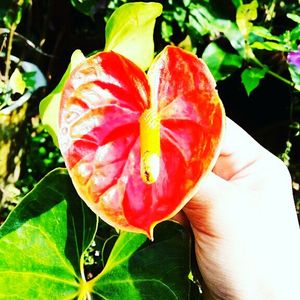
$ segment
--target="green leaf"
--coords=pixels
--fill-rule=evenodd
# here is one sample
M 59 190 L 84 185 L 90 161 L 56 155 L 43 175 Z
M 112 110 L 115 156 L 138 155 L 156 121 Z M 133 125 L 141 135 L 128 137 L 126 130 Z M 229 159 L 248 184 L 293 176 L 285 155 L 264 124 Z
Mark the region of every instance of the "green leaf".
M 231 1 L 236 8 L 237 8 L 243 4 L 243 1 L 241 0 L 231 0 Z
M 17 67 L 12 74 L 9 80 L 9 85 L 12 91 L 12 93 L 18 93 L 23 94 L 25 90 L 26 86 L 26 85 L 25 81 L 24 81 L 21 73 Z
M 299 24 L 291 31 L 290 36 L 291 41 L 295 43 L 295 48 L 297 45 L 297 43 L 296 43 L 299 39 L 300 41 L 300 24 Z
M 271 51 L 281 51 L 286 52 L 290 50 L 288 46 L 281 44 L 270 41 L 260 42 L 257 41 L 252 44 L 251 43 L 251 48 L 264 50 Z
M 238 7 L 236 17 L 236 21 L 239 28 L 242 34 L 245 38 L 247 40 L 253 25 L 251 21 L 255 20 L 257 17 L 257 12 L 258 4 L 256 0 L 255 0 L 248 4 L 244 4 Z
M 265 75 L 267 71 L 267 69 L 251 68 L 250 69 L 246 69 L 242 72 L 241 79 L 242 77 L 242 82 L 245 88 L 248 95 L 249 96 L 252 91 L 259 85 L 261 79 L 264 78 Z
M 97 227 L 97 218 L 78 196 L 65 169 L 55 169 L 39 182 L 36 186 L 20 203 L 10 215 L 0 229 L 0 299 L 75 299 L 84 285 L 82 277 L 83 273 L 82 254 L 92 241 Z
M 154 47 L 153 36 L 155 21 L 158 16 L 162 13 L 162 4 L 152 2 L 148 3 L 137 2 L 135 3 L 131 3 L 125 4 L 115 10 L 107 22 L 105 31 L 106 41 L 105 51 L 114 51 L 128 58 L 144 70 L 148 69 L 153 59 L 154 53 Z
M 213 75 L 216 81 L 225 79 L 229 76 L 236 70 L 241 67 L 243 60 L 241 56 L 234 54 L 226 52 L 217 45 L 216 43 L 212 42 L 205 49 L 202 55 L 203 60 L 205 61 Z
M 281 39 L 279 37 L 272 35 L 268 29 L 264 27 L 260 26 L 253 26 L 251 32 L 252 33 L 256 35 L 265 39 L 276 41 L 278 41 L 278 43 Z
M 47 96 L 42 100 L 39 107 L 40 115 L 43 125 L 52 137 L 54 143 L 58 148 L 58 137 L 57 139 L 58 129 L 59 111 L 62 92 L 65 83 L 69 77 L 73 69 L 82 62 L 85 58 L 80 50 L 75 50 L 71 57 L 71 61 L 67 69 L 59 83 L 53 91 Z
M 214 33 L 218 30 L 214 27 L 214 17 L 211 13 L 210 10 L 203 5 L 199 4 L 194 4 L 192 5 L 191 5 L 189 17 L 188 26 L 189 28 L 194 30 L 195 31 L 201 36 L 208 34 L 209 34 L 214 37 Z
M 243 37 L 236 24 L 235 23 L 228 20 L 226 20 L 219 19 L 216 23 L 218 27 L 219 27 L 221 32 L 223 32 L 226 37 L 229 41 L 231 45 L 240 55 L 240 56 L 244 57 L 245 47 L 245 41 Z
M 113 246 L 107 260 L 102 258 L 102 263 L 106 263 L 101 273 L 90 281 L 86 281 L 84 263 L 88 249 L 95 237 L 98 223 L 98 218 L 84 203 L 77 194 L 65 169 L 55 169 L 39 182 L 36 186 L 20 203 L 10 215 L 0 229 L 0 299 L 108 299 L 112 300 L 127 299 L 141 300 L 160 299 L 169 300 L 174 299 L 189 299 L 190 287 L 191 283 L 188 277 L 190 266 L 191 238 L 187 231 L 181 226 L 173 222 L 164 222 L 155 227 L 155 241 L 151 242 L 142 234 L 122 232 Z M 103 253 L 111 249 L 105 241 L 102 250 L 98 248 L 98 252 Z M 107 230 L 108 225 L 103 226 L 99 225 L 99 230 Z M 105 236 L 107 233 L 99 232 Z
M 300 24 L 300 16 L 296 14 L 288 13 L 287 16 L 288 18 L 299 24 Z
M 189 299 L 190 281 L 188 277 L 190 269 L 189 266 L 190 238 L 184 228 L 173 222 L 164 222 L 156 226 L 154 234 L 155 238 L 155 242 L 147 241 L 145 235 L 122 232 L 114 246 L 106 265 L 102 272 L 97 277 L 92 280 L 93 284 L 93 290 L 92 295 L 97 299 L 108 299 L 112 300 L 127 299 L 141 300 L 160 299 L 169 300 L 174 299 Z
M 172 34 L 173 36 L 173 28 L 170 24 L 165 21 L 164 20 L 161 24 L 161 31 L 162 37 L 166 42 L 170 42 L 171 40 Z

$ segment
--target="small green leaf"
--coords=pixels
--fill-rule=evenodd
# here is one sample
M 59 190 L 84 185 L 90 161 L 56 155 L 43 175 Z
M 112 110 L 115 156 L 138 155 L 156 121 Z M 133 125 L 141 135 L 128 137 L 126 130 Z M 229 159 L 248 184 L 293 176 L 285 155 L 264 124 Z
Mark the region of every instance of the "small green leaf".
M 241 0 L 231 0 L 231 1 L 236 8 L 237 8 L 243 4 L 243 1 Z
M 248 95 L 249 96 L 252 91 L 259 85 L 261 79 L 264 78 L 265 75 L 267 71 L 267 69 L 251 68 L 250 69 L 246 69 L 242 72 L 241 79 L 242 77 L 242 82 L 245 88 Z
M 170 24 L 165 21 L 164 20 L 161 24 L 161 31 L 162 37 L 166 42 L 170 42 L 171 38 L 173 34 L 173 28 Z
M 152 2 L 148 3 L 137 2 L 135 3 L 128 3 L 123 5 L 116 10 L 114 12 L 108 20 L 105 31 L 106 41 L 105 51 L 114 51 L 126 57 L 139 66 L 141 69 L 146 70 L 150 65 L 153 59 L 154 53 L 154 47 L 153 36 L 155 21 L 158 16 L 162 13 L 162 4 Z
M 25 90 L 26 86 L 26 85 L 25 81 L 24 81 L 21 73 L 17 67 L 12 74 L 9 80 L 9 86 L 11 89 L 13 94 L 14 93 L 18 93 L 23 94 Z
M 300 16 L 296 14 L 288 13 L 287 16 L 288 18 L 299 24 L 300 24 Z
M 41 101 L 39 108 L 41 120 L 45 128 L 49 133 L 51 135 L 55 145 L 58 146 L 58 137 L 57 139 L 58 127 L 59 113 L 61 97 L 62 92 L 64 85 L 73 69 L 85 59 L 84 56 L 80 50 L 75 50 L 71 57 L 71 61 L 67 69 L 59 83 L 53 91 Z
M 251 32 L 252 33 L 256 35 L 265 39 L 276 41 L 278 41 L 278 43 L 281 39 L 279 37 L 272 35 L 268 29 L 264 27 L 260 26 L 253 26 Z
M 164 222 L 156 226 L 154 234 L 155 238 L 154 242 L 147 240 L 143 234 L 137 234 L 122 232 L 115 244 L 104 269 L 99 275 L 92 280 L 91 285 L 93 285 L 92 294 L 97 299 L 108 299 L 112 300 L 127 299 L 141 300 L 162 299 L 166 300 L 189 299 L 190 283 L 188 277 L 190 270 L 189 262 L 190 256 L 190 240 L 189 236 L 183 227 L 173 222 Z
M 10 215 L 0 229 L 0 299 L 76 299 L 83 285 L 83 268 L 82 253 L 89 245 L 93 239 L 97 228 L 97 217 L 83 202 L 78 196 L 65 169 L 55 169 L 39 182 L 36 186 L 20 203 Z
M 291 41 L 295 43 L 295 48 L 297 45 L 297 41 L 300 40 L 300 24 L 298 24 L 290 33 L 290 37 Z
M 197 49 L 195 48 L 197 47 L 193 47 L 192 41 L 190 36 L 188 35 L 187 35 L 184 40 L 183 40 L 178 44 L 178 48 L 179 47 L 189 52 L 191 52 L 195 54 L 196 54 Z
M 244 4 L 238 7 L 236 17 L 236 21 L 239 28 L 242 34 L 245 38 L 247 40 L 253 25 L 251 21 L 255 20 L 257 17 L 257 12 L 258 4 L 256 0 L 255 0 L 248 4 Z
M 229 76 L 236 70 L 241 67 L 243 59 L 239 55 L 226 52 L 217 45 L 216 43 L 212 42 L 206 48 L 203 53 L 202 57 L 208 66 L 214 77 L 216 81 L 225 79 Z
M 290 50 L 286 45 L 281 44 L 270 41 L 260 42 L 257 41 L 252 44 L 251 43 L 251 48 L 264 50 L 271 51 L 281 51 L 286 52 Z

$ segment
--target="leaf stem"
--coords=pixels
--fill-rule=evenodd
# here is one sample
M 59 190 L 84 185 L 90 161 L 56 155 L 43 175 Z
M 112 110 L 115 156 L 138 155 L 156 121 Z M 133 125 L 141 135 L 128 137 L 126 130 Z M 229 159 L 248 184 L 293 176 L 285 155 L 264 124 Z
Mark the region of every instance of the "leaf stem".
M 13 37 L 17 26 L 15 25 L 17 24 L 12 24 L 10 30 L 8 41 L 7 52 L 5 66 L 5 70 L 4 81 L 6 85 L 8 85 L 9 79 L 9 74 L 11 62 L 11 55 L 12 47 Z
M 268 70 L 265 72 L 272 76 L 280 80 L 290 86 L 295 88 L 295 84 L 291 81 L 283 77 L 269 69 L 268 67 L 261 62 L 254 56 L 253 56 L 250 58 L 252 62 L 253 62 L 257 65 Z

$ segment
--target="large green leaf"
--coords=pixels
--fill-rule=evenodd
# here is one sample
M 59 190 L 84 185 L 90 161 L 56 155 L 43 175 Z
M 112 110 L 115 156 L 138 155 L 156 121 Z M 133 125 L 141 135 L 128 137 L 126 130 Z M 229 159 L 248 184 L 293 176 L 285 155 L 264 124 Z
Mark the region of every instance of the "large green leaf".
M 150 242 L 144 235 L 122 232 L 114 245 L 108 242 L 97 244 L 97 252 L 102 254 L 100 265 L 105 264 L 104 268 L 100 274 L 90 281 L 86 281 L 85 276 L 87 268 L 84 268 L 85 249 L 89 247 L 94 239 L 98 220 L 96 216 L 84 203 L 78 196 L 65 169 L 56 169 L 48 174 L 20 203 L 10 215 L 0 229 L 0 299 L 37 299 L 41 300 L 56 299 L 107 299 L 111 300 L 128 299 L 138 300 L 157 299 L 190 299 L 190 283 L 188 276 L 190 269 L 190 237 L 183 227 L 172 222 L 167 222 L 157 225 L 154 232 L 155 242 Z M 101 222 L 97 233 L 113 242 L 112 236 L 107 237 L 107 233 L 111 234 L 111 228 Z M 113 236 L 117 235 L 113 230 Z
M 71 57 L 70 63 L 67 69 L 59 83 L 53 91 L 41 101 L 39 108 L 40 116 L 43 124 L 45 128 L 49 133 L 51 135 L 55 145 L 58 146 L 58 141 L 57 137 L 58 129 L 59 111 L 62 91 L 65 83 L 68 79 L 70 74 L 75 67 L 82 62 L 85 58 L 80 50 L 75 50 Z
M 65 170 L 57 169 L 50 173 L 27 195 L 10 215 L 0 230 L 0 299 L 71 299 L 76 298 L 80 291 L 84 287 L 82 253 L 88 247 L 94 236 L 97 226 L 97 218 L 77 195 Z
M 150 65 L 153 59 L 154 51 L 153 32 L 156 18 L 162 13 L 162 4 L 151 2 L 149 3 L 138 2 L 134 3 L 128 3 L 123 5 L 113 12 L 106 25 L 105 33 L 106 37 L 106 42 L 105 51 L 109 51 L 111 50 L 123 55 L 138 65 L 141 69 L 146 70 Z
M 185 230 L 179 225 L 172 222 L 165 222 L 156 226 L 154 234 L 155 242 L 147 241 L 145 235 L 141 234 L 135 234 L 122 232 L 113 249 L 103 271 L 94 280 L 94 285 L 92 294 L 98 299 L 108 299 L 112 300 L 127 299 L 138 299 L 142 300 L 159 299 L 167 300 L 176 299 L 189 299 L 190 287 L 190 280 L 187 278 L 190 271 L 190 239 Z
M 242 77 L 242 82 L 245 88 L 248 95 L 249 96 L 252 91 L 259 85 L 261 79 L 264 78 L 265 75 L 267 71 L 267 69 L 255 68 L 248 68 L 250 69 L 246 69 L 242 72 L 241 79 Z
M 216 81 L 225 79 L 229 76 L 236 70 L 241 67 L 243 59 L 239 55 L 226 52 L 221 48 L 214 42 L 212 42 L 207 46 L 202 55 L 203 60 L 205 61 L 213 75 Z

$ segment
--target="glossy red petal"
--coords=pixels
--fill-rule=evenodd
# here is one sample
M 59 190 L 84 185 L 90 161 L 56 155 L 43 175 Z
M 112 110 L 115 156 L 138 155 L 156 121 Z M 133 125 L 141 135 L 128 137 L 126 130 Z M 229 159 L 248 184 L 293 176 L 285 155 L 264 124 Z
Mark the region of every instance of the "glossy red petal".
M 163 146 L 161 161 L 161 165 L 165 167 L 163 178 L 159 187 L 153 186 L 157 191 L 153 193 L 158 196 L 152 203 L 158 203 L 165 208 L 166 219 L 179 211 L 190 198 L 195 194 L 197 185 L 203 176 L 211 169 L 218 154 L 221 137 L 223 132 L 225 116 L 222 104 L 215 89 L 215 82 L 205 63 L 194 55 L 176 47 L 166 47 L 158 56 L 149 71 L 148 75 L 152 93 L 152 97 L 157 99 L 161 121 L 161 142 Z M 153 225 L 159 219 L 153 219 Z
M 130 230 L 131 226 L 124 217 L 123 201 L 128 174 L 123 171 L 127 164 L 129 153 L 139 137 L 139 119 L 141 114 L 149 105 L 149 99 L 150 91 L 146 76 L 138 67 L 120 55 L 112 52 L 103 52 L 89 58 L 72 73 L 65 87 L 61 103 L 59 144 L 72 180 L 79 194 L 96 213 L 113 226 L 126 228 Z
M 224 124 L 224 111 L 215 89 L 215 83 L 205 64 L 195 56 L 177 47 L 167 47 L 155 60 L 149 71 L 150 90 L 146 75 L 128 60 L 120 55 L 111 52 L 98 54 L 89 59 L 73 72 L 64 90 L 61 109 L 60 132 L 60 146 L 75 187 L 81 196 L 98 215 L 110 224 L 119 228 L 131 231 L 147 233 L 150 237 L 155 224 L 174 215 L 193 195 L 201 178 L 210 170 L 217 154 Z M 140 144 L 139 119 L 144 111 L 150 107 L 150 102 L 157 105 L 161 122 L 160 145 L 161 145 L 160 172 L 157 181 L 152 184 L 146 184 L 140 177 Z

